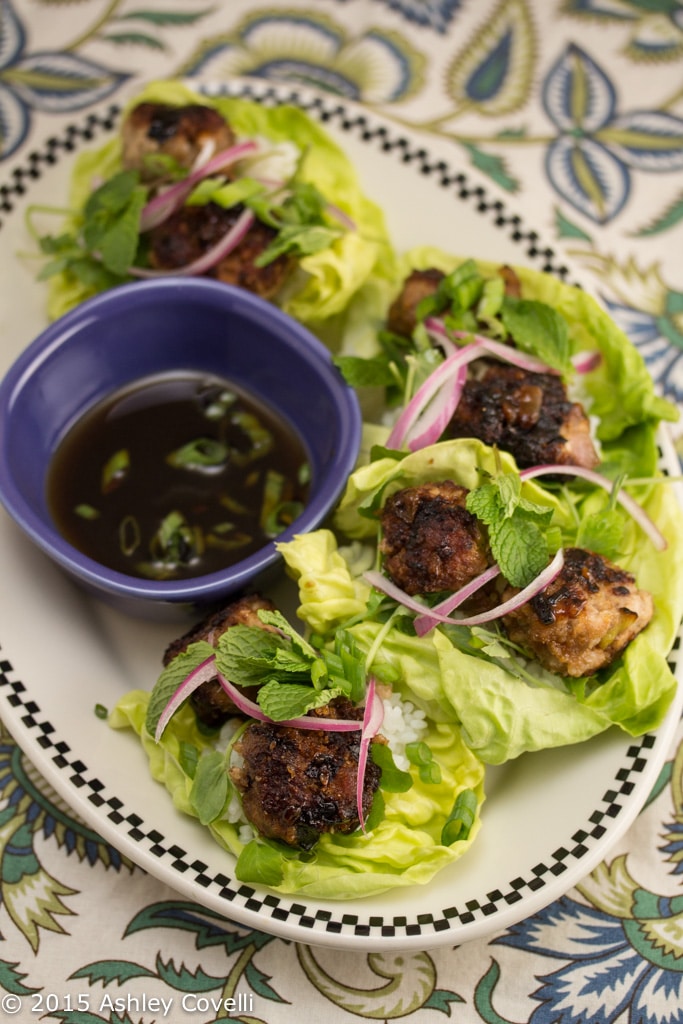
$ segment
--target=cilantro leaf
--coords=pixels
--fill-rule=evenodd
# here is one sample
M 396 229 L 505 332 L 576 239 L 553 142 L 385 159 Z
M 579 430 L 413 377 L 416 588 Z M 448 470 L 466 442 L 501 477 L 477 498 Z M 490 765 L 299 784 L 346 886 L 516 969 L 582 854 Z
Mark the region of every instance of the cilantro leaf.
M 121 276 L 125 276 L 136 255 L 139 239 L 140 214 L 147 198 L 146 189 L 140 185 L 138 172 L 132 171 L 122 171 L 115 175 L 93 192 L 86 203 L 84 210 L 83 235 L 86 247 L 92 253 L 98 253 L 105 268 Z

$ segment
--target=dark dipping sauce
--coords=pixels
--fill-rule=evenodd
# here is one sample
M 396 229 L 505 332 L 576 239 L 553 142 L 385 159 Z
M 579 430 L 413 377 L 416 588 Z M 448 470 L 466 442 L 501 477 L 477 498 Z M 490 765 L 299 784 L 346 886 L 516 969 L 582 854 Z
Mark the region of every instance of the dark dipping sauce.
M 185 372 L 142 379 L 91 408 L 66 434 L 52 459 L 47 480 L 47 503 L 59 531 L 75 548 L 103 565 L 129 575 L 163 580 L 193 577 L 224 569 L 262 548 L 300 515 L 308 496 L 308 462 L 305 447 L 293 428 L 260 402 L 225 379 Z

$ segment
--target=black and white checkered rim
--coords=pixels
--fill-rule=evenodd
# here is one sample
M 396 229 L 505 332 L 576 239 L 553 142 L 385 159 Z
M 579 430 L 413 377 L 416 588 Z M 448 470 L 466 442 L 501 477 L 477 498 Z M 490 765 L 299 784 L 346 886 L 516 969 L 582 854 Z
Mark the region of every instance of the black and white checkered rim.
M 357 914 L 340 904 L 340 911 L 311 907 L 297 899 L 256 890 L 210 868 L 156 829 L 147 825 L 143 817 L 112 793 L 58 735 L 54 725 L 45 720 L 27 685 L 16 677 L 9 661 L 0 659 L 0 691 L 24 731 L 62 774 L 66 785 L 91 805 L 99 818 L 178 876 L 179 888 L 197 887 L 212 896 L 212 905 L 224 907 L 226 917 L 257 915 L 252 926 L 277 933 L 294 929 L 302 941 L 341 940 L 374 940 L 389 945 L 418 940 L 426 946 L 461 928 L 495 918 L 536 893 L 590 855 L 614 820 L 625 814 L 632 793 L 656 750 L 656 736 L 649 733 L 630 743 L 613 781 L 584 823 L 545 861 L 530 868 L 526 877 L 520 876 L 479 898 L 432 913 L 417 914 L 415 918 Z M 509 213 L 502 202 L 488 197 L 484 188 L 471 182 L 462 171 L 454 171 L 442 160 L 433 159 L 426 148 L 366 114 L 330 97 L 254 82 L 214 86 L 206 94 L 239 96 L 267 104 L 293 103 L 324 124 L 331 124 L 382 153 L 414 168 L 417 175 L 430 176 L 453 200 L 468 203 L 520 246 L 520 252 L 539 269 L 567 280 L 570 272 L 556 252 L 540 243 L 537 232 L 525 228 L 519 216 Z M 66 127 L 60 136 L 49 138 L 40 150 L 31 151 L 0 188 L 0 229 L 19 198 L 25 196 L 35 182 L 64 155 L 115 130 L 121 109 L 112 105 L 107 111 L 88 114 L 83 123 Z M 677 674 L 681 644 L 680 634 L 669 656 L 670 668 Z

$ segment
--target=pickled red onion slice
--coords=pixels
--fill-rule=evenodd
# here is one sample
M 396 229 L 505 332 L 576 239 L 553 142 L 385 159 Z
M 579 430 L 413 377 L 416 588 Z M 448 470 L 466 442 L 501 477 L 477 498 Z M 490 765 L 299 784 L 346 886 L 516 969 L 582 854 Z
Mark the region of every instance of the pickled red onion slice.
M 408 609 L 417 613 L 420 618 L 415 620 L 416 632 L 420 621 L 421 636 L 426 633 L 438 623 L 449 625 L 474 626 L 495 620 L 522 606 L 552 582 L 560 572 L 564 564 L 564 551 L 560 549 L 540 574 L 528 585 L 507 601 L 477 615 L 458 618 L 439 610 L 438 606 L 434 608 L 427 608 L 423 603 L 408 595 L 380 572 L 372 570 L 365 573 L 364 577 L 367 582 Z M 496 575 L 491 567 L 479 576 L 479 587 Z M 477 588 L 473 588 L 465 596 L 469 597 Z M 461 601 L 455 601 L 456 606 Z
M 370 676 L 368 683 L 359 752 L 356 794 L 358 816 L 361 829 L 366 834 L 365 822 L 363 810 L 363 795 L 365 778 L 371 741 L 378 733 L 384 719 L 384 706 L 376 691 L 374 678 Z
M 397 449 L 405 445 L 412 451 L 436 441 L 444 430 L 458 405 L 465 382 L 465 368 L 467 364 L 487 354 L 531 372 L 557 374 L 556 370 L 534 358 L 506 345 L 481 335 L 458 331 L 451 331 L 437 318 L 428 318 L 425 322 L 426 329 L 438 339 L 471 339 L 469 344 L 451 353 L 422 384 L 399 416 L 387 441 L 387 447 Z

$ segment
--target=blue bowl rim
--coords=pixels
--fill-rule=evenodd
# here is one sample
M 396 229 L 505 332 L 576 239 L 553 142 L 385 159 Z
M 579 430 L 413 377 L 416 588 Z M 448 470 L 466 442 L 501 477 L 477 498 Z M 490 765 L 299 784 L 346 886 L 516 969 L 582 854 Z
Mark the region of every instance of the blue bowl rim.
M 357 460 L 362 435 L 362 417 L 357 394 L 344 380 L 334 365 L 330 351 L 309 329 L 268 301 L 244 289 L 207 278 L 169 277 L 122 284 L 86 300 L 54 321 L 20 352 L 0 382 L 0 439 L 7 436 L 7 425 L 15 398 L 35 366 L 68 342 L 77 325 L 133 292 L 141 299 L 148 293 L 156 294 L 167 289 L 180 290 L 219 301 L 222 296 L 246 310 L 264 311 L 305 349 L 306 355 L 337 389 L 338 409 L 347 435 L 331 467 L 336 477 L 329 476 L 322 493 L 314 496 L 298 519 L 277 537 L 251 556 L 214 573 L 174 580 L 159 581 L 127 575 L 108 568 L 78 551 L 36 513 L 15 485 L 7 463 L 5 442 L 0 440 L 0 502 L 16 523 L 37 547 L 75 578 L 91 589 L 114 596 L 160 602 L 206 602 L 219 597 L 226 587 L 235 592 L 282 561 L 277 545 L 318 527 L 336 503 Z

